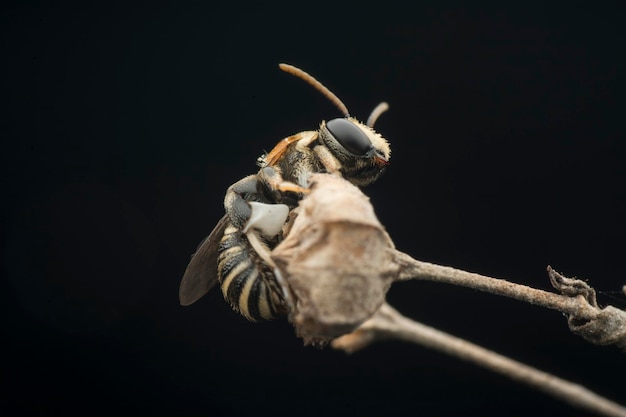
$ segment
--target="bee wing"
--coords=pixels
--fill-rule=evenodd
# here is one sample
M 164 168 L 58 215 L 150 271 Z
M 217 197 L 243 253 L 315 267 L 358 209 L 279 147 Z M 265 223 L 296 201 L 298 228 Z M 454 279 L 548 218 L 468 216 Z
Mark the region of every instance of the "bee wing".
M 228 218 L 225 214 L 220 220 L 208 237 L 205 238 L 199 245 L 197 250 L 193 255 L 186 269 L 180 284 L 179 291 L 179 299 L 181 305 L 186 306 L 192 304 L 207 293 L 218 281 L 217 264 L 217 260 L 218 256 L 217 252 L 220 241 L 228 224 Z

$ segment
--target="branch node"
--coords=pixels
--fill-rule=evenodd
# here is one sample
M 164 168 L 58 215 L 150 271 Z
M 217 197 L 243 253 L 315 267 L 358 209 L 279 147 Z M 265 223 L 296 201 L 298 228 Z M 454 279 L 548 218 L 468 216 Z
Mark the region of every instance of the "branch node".
M 572 332 L 597 345 L 614 345 L 626 351 L 626 311 L 618 309 L 612 306 L 608 306 L 602 309 L 597 305 L 595 290 L 582 280 L 572 278 L 568 278 L 557 272 L 549 265 L 547 269 L 552 286 L 565 296 L 573 298 L 582 297 L 589 305 L 589 309 L 581 308 L 579 312 L 567 314 L 569 327 Z M 588 314 L 591 308 L 593 314 Z
M 569 297 L 576 297 L 580 295 L 592 306 L 597 308 L 598 306 L 596 298 L 596 293 L 594 289 L 582 280 L 573 278 L 568 278 L 557 272 L 550 266 L 548 266 L 547 270 L 550 281 L 553 287 L 562 294 Z

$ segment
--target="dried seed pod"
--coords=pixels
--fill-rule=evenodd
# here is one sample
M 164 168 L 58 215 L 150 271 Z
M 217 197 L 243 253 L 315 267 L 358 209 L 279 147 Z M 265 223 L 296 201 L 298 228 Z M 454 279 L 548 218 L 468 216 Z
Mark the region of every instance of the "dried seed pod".
M 393 243 L 377 218 L 368 198 L 355 186 L 340 177 L 326 174 L 314 174 L 311 178 L 311 191 L 300 203 L 295 221 L 291 224 L 286 237 L 272 252 L 271 256 L 277 267 L 276 271 L 288 299 L 292 300 L 290 318 L 296 329 L 297 334 L 308 344 L 322 344 L 335 337 L 351 332 L 376 312 L 384 302 L 386 293 L 397 272 L 392 257 L 395 249 Z

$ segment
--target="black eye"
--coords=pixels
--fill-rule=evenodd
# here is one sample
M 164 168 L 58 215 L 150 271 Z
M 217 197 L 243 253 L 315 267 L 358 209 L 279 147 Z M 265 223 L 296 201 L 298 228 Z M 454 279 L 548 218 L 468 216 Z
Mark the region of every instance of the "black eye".
M 329 131 L 344 148 L 355 155 L 362 156 L 366 154 L 370 150 L 371 146 L 370 141 L 362 130 L 358 128 L 355 124 L 343 118 L 339 118 L 328 121 L 326 125 Z

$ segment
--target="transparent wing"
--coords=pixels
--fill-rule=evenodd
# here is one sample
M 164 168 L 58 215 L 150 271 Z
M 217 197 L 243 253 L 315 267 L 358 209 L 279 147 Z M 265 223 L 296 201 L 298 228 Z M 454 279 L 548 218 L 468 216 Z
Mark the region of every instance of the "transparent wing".
M 208 237 L 205 238 L 199 245 L 197 250 L 193 255 L 186 269 L 180 284 L 179 291 L 179 299 L 181 305 L 186 306 L 192 304 L 206 294 L 218 281 L 217 266 L 217 252 L 220 241 L 228 224 L 228 218 L 225 214 L 220 220 Z

